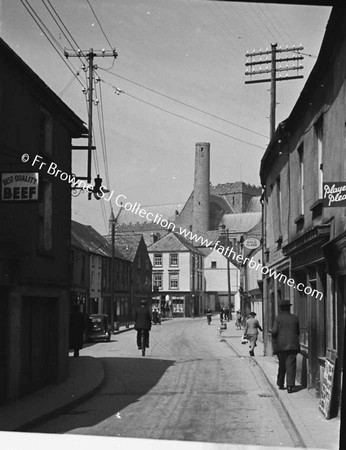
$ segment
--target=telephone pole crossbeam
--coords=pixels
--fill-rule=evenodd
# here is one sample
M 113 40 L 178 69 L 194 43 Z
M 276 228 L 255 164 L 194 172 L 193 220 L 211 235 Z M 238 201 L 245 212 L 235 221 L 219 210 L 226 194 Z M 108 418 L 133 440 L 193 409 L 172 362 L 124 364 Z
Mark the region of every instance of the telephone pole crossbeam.
M 247 52 L 245 57 L 250 58 L 250 61 L 246 61 L 245 65 L 247 68 L 245 75 L 251 77 L 256 75 L 271 74 L 270 78 L 261 78 L 253 80 L 245 81 L 245 84 L 249 84 L 269 82 L 271 83 L 270 94 L 270 139 L 274 135 L 275 129 L 276 97 L 276 82 L 303 78 L 303 75 L 299 75 L 299 71 L 303 69 L 301 62 L 304 57 L 299 52 L 305 48 L 302 45 L 283 48 L 277 48 L 277 43 L 273 43 L 271 46 L 271 50 Z M 291 53 L 296 56 L 287 55 L 285 58 L 278 58 L 277 53 Z M 287 76 L 288 71 L 296 71 L 298 75 Z M 292 62 L 296 65 L 290 65 L 286 64 L 283 68 L 280 64 Z M 280 76 L 282 72 L 286 72 L 286 76 Z M 266 55 L 266 58 L 262 60 L 262 55 Z M 255 69 L 256 65 L 260 69 Z M 252 59 L 256 57 L 260 59 Z M 261 69 L 263 65 L 265 68 Z
M 94 50 L 91 48 L 88 50 L 83 50 L 79 49 L 70 51 L 65 49 L 64 54 L 66 58 L 72 57 L 85 58 L 88 63 L 88 67 L 83 69 L 88 72 L 88 86 L 87 90 L 83 89 L 83 92 L 88 95 L 87 104 L 88 102 L 88 134 L 87 136 L 88 140 L 87 149 L 88 153 L 87 164 L 87 181 L 90 185 L 91 181 L 92 152 L 96 147 L 92 145 L 93 137 L 93 104 L 94 76 L 94 72 L 97 68 L 97 65 L 94 65 L 94 57 L 112 57 L 115 59 L 117 58 L 118 54 L 115 49 L 109 50 L 101 49 L 103 50 Z M 89 191 L 88 197 L 89 201 L 91 198 L 91 194 Z

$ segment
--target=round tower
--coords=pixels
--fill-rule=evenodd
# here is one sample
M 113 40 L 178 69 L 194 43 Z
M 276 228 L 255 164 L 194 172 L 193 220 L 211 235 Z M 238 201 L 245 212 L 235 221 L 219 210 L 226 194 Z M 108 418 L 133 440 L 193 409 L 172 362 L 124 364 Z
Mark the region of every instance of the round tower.
M 210 191 L 210 143 L 204 143 L 195 143 L 195 172 L 194 183 L 193 206 L 193 210 L 192 231 L 200 235 L 209 230 L 209 213 L 210 205 L 209 201 Z

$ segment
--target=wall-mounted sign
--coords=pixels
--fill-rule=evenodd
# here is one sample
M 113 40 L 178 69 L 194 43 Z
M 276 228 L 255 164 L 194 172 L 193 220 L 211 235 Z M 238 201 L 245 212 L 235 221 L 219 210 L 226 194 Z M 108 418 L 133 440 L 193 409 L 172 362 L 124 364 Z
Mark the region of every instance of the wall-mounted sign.
M 247 238 L 244 242 L 244 246 L 248 249 L 255 249 L 259 247 L 260 246 L 260 242 L 257 238 L 249 237 L 251 238 Z
M 339 207 L 346 206 L 346 182 L 323 182 L 323 207 Z
M 39 192 L 39 176 L 38 172 L 25 172 L 19 173 L 1 173 L 1 201 L 37 201 Z

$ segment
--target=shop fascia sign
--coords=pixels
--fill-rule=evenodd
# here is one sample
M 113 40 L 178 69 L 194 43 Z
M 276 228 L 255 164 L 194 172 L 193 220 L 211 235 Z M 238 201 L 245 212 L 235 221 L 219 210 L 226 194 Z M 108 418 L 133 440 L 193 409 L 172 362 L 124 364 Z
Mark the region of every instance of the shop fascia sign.
M 346 206 L 346 182 L 323 182 L 323 207 L 342 207 Z
M 251 237 L 250 237 L 246 239 L 245 240 L 243 244 L 247 249 L 255 249 L 259 247 L 260 246 L 260 242 L 257 238 Z
M 6 202 L 20 202 L 37 201 L 39 198 L 39 176 L 38 172 L 5 172 L 1 174 L 1 201 Z

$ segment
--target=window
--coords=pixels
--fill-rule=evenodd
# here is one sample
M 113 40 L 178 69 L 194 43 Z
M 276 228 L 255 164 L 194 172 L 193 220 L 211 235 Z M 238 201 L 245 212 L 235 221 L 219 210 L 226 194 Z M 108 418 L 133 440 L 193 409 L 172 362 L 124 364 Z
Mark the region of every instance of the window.
M 169 289 L 179 289 L 178 276 L 178 274 L 174 274 L 172 273 L 170 274 L 169 275 Z
M 170 267 L 178 267 L 178 254 L 176 253 L 172 253 L 171 252 L 170 257 L 169 263 Z
M 162 289 L 162 280 L 163 276 L 162 273 L 154 273 L 153 276 L 153 283 L 154 287 L 159 287 L 157 288 Z
M 217 262 L 215 261 L 211 261 L 211 268 L 217 268 Z
M 319 199 L 323 198 L 323 120 L 322 118 L 316 123 L 315 128 L 317 140 L 317 167 L 318 173 L 317 171 L 318 177 L 318 197 Z
M 48 182 L 44 182 L 43 187 L 42 203 L 41 203 L 39 211 L 40 216 L 39 229 L 39 246 L 40 250 L 44 251 L 48 251 L 52 250 L 52 183 Z
M 282 201 L 281 188 L 281 184 L 280 175 L 277 179 L 276 184 L 277 204 L 277 229 L 278 235 L 277 239 L 281 238 L 282 232 Z
M 40 144 L 39 142 L 40 153 L 45 154 L 52 155 L 52 145 L 53 141 L 52 136 L 52 119 L 50 115 L 45 111 L 41 109 L 40 116 Z
M 141 260 L 139 254 L 137 257 L 137 268 L 140 269 L 141 267 Z
M 304 160 L 303 143 L 299 148 L 298 150 L 299 158 L 299 203 L 298 205 L 299 209 L 299 214 L 304 214 Z
M 154 255 L 154 266 L 157 267 L 162 267 L 162 254 L 157 253 L 155 254 Z

